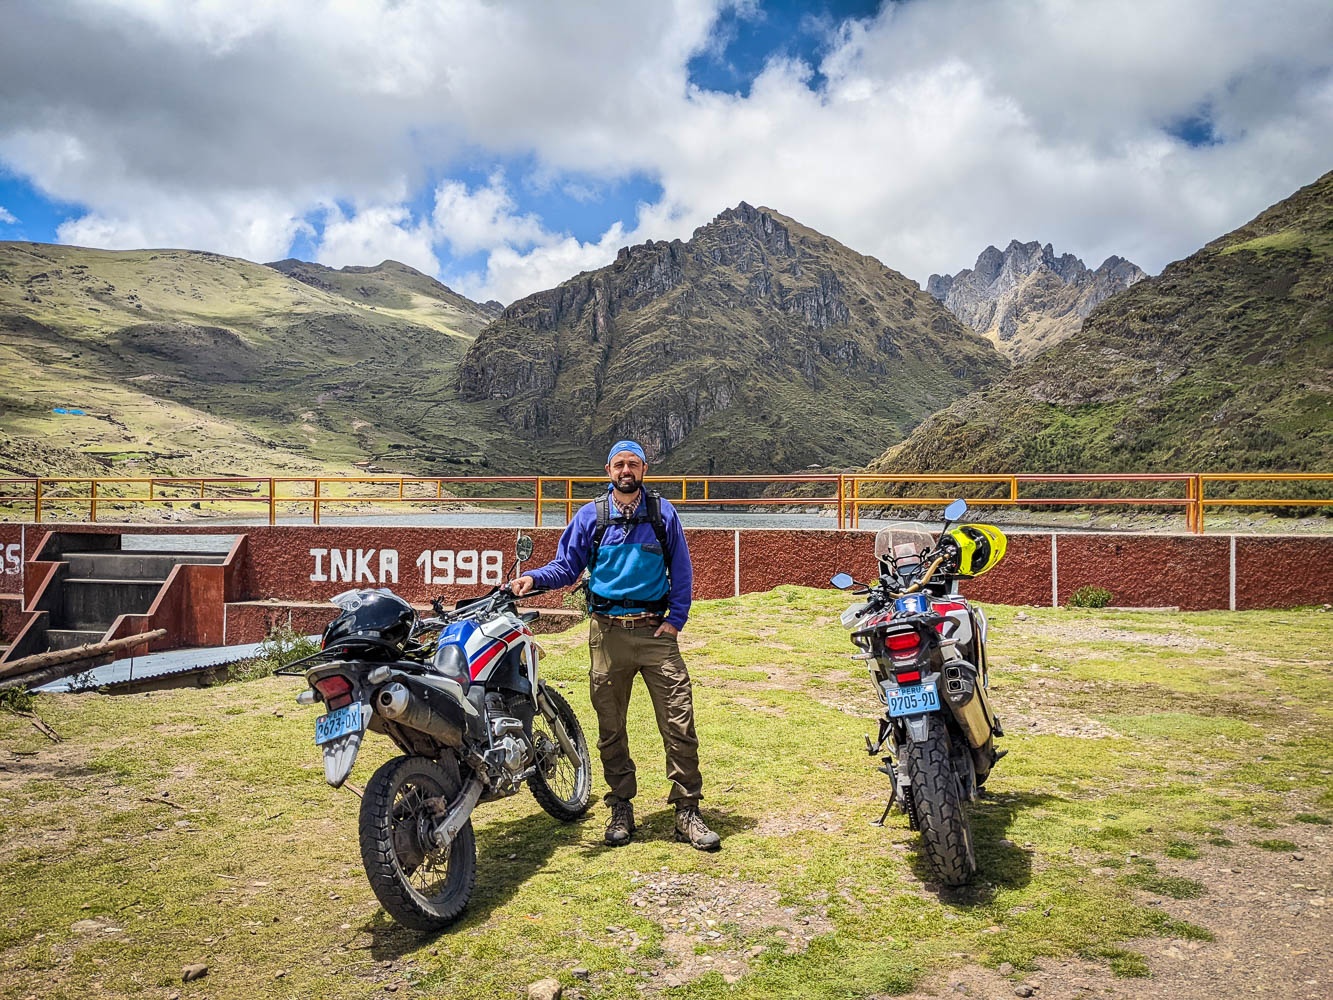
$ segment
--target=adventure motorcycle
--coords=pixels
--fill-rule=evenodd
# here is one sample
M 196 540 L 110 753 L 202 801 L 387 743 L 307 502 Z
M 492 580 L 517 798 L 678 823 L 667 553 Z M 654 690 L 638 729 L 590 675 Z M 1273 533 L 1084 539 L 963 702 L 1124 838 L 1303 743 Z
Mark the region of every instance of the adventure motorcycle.
M 861 651 L 852 658 L 867 661 L 879 700 L 886 706 L 876 742 L 866 736 L 867 752 L 874 757 L 889 748 L 880 768 L 891 780 L 892 796 L 879 821 L 881 825 L 895 802 L 908 817 L 911 828 L 921 832 L 927 860 L 945 885 L 956 886 L 967 882 L 977 869 L 964 802 L 976 799 L 995 762 L 1007 752 L 994 749 L 994 738 L 1005 734 L 988 701 L 987 622 L 984 613 L 956 592 L 956 580 L 977 576 L 993 567 L 1005 553 L 1005 536 L 992 525 L 968 524 L 947 530 L 967 512 L 967 503 L 960 499 L 947 507 L 938 543 L 920 526 L 900 522 L 878 531 L 874 544 L 881 575 L 875 583 L 857 587 L 851 575 L 837 574 L 831 584 L 867 597 L 845 611 L 840 619 Z
M 315 742 L 322 749 L 326 781 L 336 789 L 348 778 L 366 729 L 389 737 L 404 753 L 381 766 L 365 786 L 360 807 L 359 834 L 362 861 L 376 898 L 396 921 L 416 930 L 435 931 L 458 919 L 470 899 L 476 874 L 476 847 L 470 816 L 477 803 L 511 796 L 527 784 L 541 807 L 559 820 L 572 821 L 588 810 L 591 788 L 591 762 L 581 725 L 566 700 L 538 678 L 539 649 L 528 625 L 538 613 L 517 611 L 515 595 L 499 586 L 485 596 L 463 600 L 447 611 L 439 598 L 431 602 L 436 616 L 420 619 L 410 604 L 385 589 L 349 591 L 332 599 L 342 612 L 325 630 L 321 649 L 303 675 L 309 686 L 296 699 L 303 706 L 322 701 L 329 711 L 315 721 Z M 533 540 L 520 534 L 511 578 L 532 552 Z

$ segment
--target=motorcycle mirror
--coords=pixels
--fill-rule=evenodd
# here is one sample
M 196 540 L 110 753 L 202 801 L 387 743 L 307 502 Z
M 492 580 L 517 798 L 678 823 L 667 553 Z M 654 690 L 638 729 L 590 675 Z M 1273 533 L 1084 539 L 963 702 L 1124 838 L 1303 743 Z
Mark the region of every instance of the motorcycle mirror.
M 852 576 L 845 573 L 839 573 L 831 578 L 830 582 L 832 586 L 840 590 L 846 590 L 853 586 L 855 582 Z
M 531 537 L 520 533 L 516 541 L 515 551 L 518 561 L 523 562 L 527 560 L 532 556 L 534 549 L 534 542 Z
M 946 521 L 951 522 L 955 522 L 964 516 L 969 508 L 965 500 L 960 498 L 951 503 L 944 511 Z

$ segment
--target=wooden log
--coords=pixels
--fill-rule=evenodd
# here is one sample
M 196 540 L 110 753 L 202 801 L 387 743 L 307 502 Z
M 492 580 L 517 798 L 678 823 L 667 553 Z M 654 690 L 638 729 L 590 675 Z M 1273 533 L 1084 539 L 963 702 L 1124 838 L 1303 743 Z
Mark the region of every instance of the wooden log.
M 7 663 L 0 667 L 0 689 L 46 683 L 81 671 L 93 666 L 112 662 L 118 653 L 166 636 L 166 629 L 158 629 L 150 632 L 101 643 L 88 644 L 67 650 L 60 650 L 37 654 Z

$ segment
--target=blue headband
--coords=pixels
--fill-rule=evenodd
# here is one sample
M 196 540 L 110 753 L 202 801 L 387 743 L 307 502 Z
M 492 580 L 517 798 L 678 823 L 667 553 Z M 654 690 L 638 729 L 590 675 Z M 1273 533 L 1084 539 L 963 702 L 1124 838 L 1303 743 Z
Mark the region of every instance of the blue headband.
M 606 464 L 610 465 L 614 456 L 622 452 L 629 452 L 637 456 L 647 465 L 647 460 L 643 448 L 635 441 L 626 439 L 616 442 L 611 448 L 608 454 Z

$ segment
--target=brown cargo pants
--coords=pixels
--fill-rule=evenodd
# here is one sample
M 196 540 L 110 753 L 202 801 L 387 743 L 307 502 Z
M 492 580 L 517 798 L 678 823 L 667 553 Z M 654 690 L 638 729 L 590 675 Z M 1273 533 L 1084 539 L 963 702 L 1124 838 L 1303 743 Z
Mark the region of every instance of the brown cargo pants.
M 634 627 L 610 624 L 594 616 L 590 618 L 590 698 L 598 719 L 599 735 L 597 744 L 607 785 L 606 803 L 632 799 L 637 791 L 635 765 L 629 752 L 626 724 L 629 699 L 636 674 L 641 674 L 650 696 L 665 749 L 667 777 L 673 782 L 667 801 L 678 806 L 695 806 L 703 795 L 690 678 L 675 636 L 653 636 L 661 619 L 643 619 L 633 623 Z

